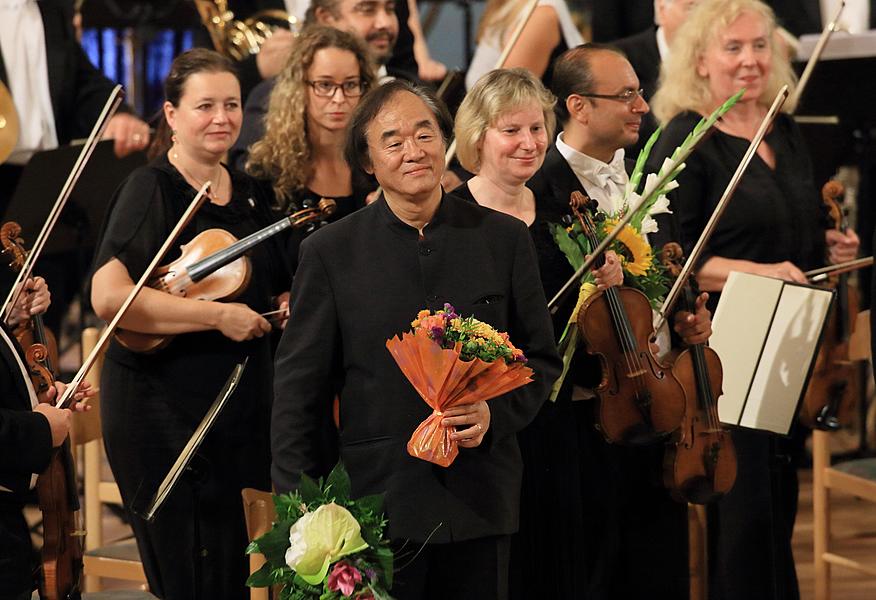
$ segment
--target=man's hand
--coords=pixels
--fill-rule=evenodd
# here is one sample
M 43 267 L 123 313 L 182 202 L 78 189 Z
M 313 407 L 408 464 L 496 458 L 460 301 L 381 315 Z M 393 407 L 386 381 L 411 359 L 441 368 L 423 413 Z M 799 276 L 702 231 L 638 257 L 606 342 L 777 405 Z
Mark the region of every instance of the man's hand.
M 601 267 L 592 271 L 595 278 L 596 285 L 599 290 L 604 290 L 610 287 L 619 286 L 623 284 L 623 271 L 621 263 L 619 259 L 614 251 L 607 251 L 605 254 L 605 264 Z
M 148 146 L 150 139 L 149 127 L 145 122 L 130 114 L 120 113 L 113 116 L 107 125 L 102 139 L 114 139 L 114 152 L 118 158 L 122 158 L 136 151 L 144 149 Z
M 263 43 L 256 57 L 256 65 L 262 79 L 266 79 L 278 75 L 282 70 L 286 63 L 291 51 L 295 37 L 289 30 L 280 28 L 274 31 L 272 35 Z
M 678 311 L 675 315 L 675 320 L 674 329 L 686 345 L 692 345 L 704 343 L 708 340 L 712 333 L 711 322 L 711 313 L 706 307 L 706 303 L 708 299 L 708 294 L 704 292 L 699 295 L 695 302 L 695 310 L 693 314 L 687 311 Z
M 443 412 L 442 424 L 446 427 L 456 427 L 457 430 L 451 433 L 451 439 L 457 441 L 460 447 L 471 448 L 479 446 L 490 426 L 490 410 L 485 400 L 474 403 L 452 407 Z M 467 426 L 463 429 L 458 429 L 463 426 Z
M 825 236 L 829 255 L 828 259 L 831 264 L 838 264 L 850 261 L 856 258 L 860 244 L 860 240 L 854 230 L 848 228 L 844 233 L 834 229 L 826 230 Z
M 73 410 L 55 408 L 54 403 L 65 391 L 66 385 L 60 382 L 55 382 L 53 386 L 40 395 L 40 402 L 33 410 L 40 413 L 48 420 L 51 432 L 53 447 L 59 447 L 68 436 L 72 423 L 72 411 L 83 412 L 92 409 L 87 403 L 87 399 L 95 394 L 90 384 L 86 382 L 82 383 L 74 396 L 79 401 L 74 405 Z
M 33 279 L 27 279 L 24 283 L 25 291 L 19 295 L 18 299 L 7 320 L 7 325 L 14 329 L 27 320 L 36 315 L 45 313 L 50 305 L 51 301 L 51 296 L 46 281 L 41 277 L 37 277 Z

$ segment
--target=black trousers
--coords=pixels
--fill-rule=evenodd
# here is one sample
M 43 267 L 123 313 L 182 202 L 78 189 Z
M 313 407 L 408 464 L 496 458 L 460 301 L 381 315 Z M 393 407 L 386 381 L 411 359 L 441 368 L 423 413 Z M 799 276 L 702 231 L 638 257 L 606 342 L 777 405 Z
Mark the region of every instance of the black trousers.
M 444 544 L 424 544 L 402 540 L 393 542 L 396 570 L 391 595 L 397 600 L 507 600 L 508 594 L 510 536 L 502 535 Z
M 9 598 L 30 597 L 30 593 L 34 588 L 34 553 L 27 524 L 22 513 L 22 506 L 16 503 L 2 503 L 0 507 L 0 598 Z

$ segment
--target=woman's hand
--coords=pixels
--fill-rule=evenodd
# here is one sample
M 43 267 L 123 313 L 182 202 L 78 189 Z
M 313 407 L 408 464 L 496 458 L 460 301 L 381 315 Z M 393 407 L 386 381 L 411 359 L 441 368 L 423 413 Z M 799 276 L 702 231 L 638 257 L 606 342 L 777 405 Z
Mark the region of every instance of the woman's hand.
M 271 330 L 270 322 L 244 304 L 238 303 L 221 303 L 221 308 L 217 328 L 223 335 L 235 341 L 239 342 L 262 337 Z
M 860 240 L 854 230 L 848 228 L 844 233 L 834 229 L 827 229 L 825 235 L 828 252 L 828 261 L 832 264 L 838 264 L 851 261 L 856 258 L 860 244 Z
M 51 296 L 46 281 L 41 277 L 37 277 L 33 279 L 27 279 L 24 283 L 24 292 L 20 294 L 12 311 L 11 311 L 6 323 L 13 329 L 23 322 L 36 315 L 45 313 L 51 303 Z
M 485 400 L 473 403 L 451 407 L 443 413 L 442 425 L 446 427 L 458 427 L 467 426 L 463 429 L 458 429 L 451 433 L 451 439 L 457 441 L 460 447 L 471 448 L 479 446 L 490 426 L 490 410 Z
M 623 271 L 621 262 L 614 251 L 607 251 L 605 254 L 605 264 L 601 267 L 592 271 L 595 279 L 598 290 L 604 290 L 610 287 L 619 286 L 623 284 Z
M 785 261 L 780 263 L 763 263 L 757 264 L 755 274 L 781 279 L 787 281 L 801 283 L 809 283 L 803 272 L 795 265 L 789 261 Z
M 675 315 L 675 319 L 674 330 L 682 339 L 685 344 L 692 345 L 704 343 L 708 340 L 712 333 L 711 322 L 711 313 L 706 307 L 706 303 L 708 299 L 708 293 L 703 292 L 696 299 L 694 313 L 687 311 L 678 311 Z
M 284 330 L 289 318 L 289 314 L 290 292 L 284 292 L 277 297 L 277 309 L 282 312 L 279 313 L 278 326 L 279 330 Z

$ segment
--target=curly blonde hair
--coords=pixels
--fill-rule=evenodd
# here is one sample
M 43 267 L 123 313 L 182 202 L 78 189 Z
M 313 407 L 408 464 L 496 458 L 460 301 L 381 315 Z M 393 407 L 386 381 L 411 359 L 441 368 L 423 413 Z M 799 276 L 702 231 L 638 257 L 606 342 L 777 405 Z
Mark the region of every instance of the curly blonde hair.
M 245 170 L 254 177 L 271 180 L 279 206 L 283 209 L 295 192 L 305 187 L 312 176 L 312 152 L 308 136 L 307 113 L 307 74 L 318 51 L 327 48 L 336 48 L 349 51 L 356 56 L 363 86 L 367 90 L 374 86 L 376 79 L 374 68 L 368 51 L 362 42 L 350 33 L 330 27 L 314 25 L 306 28 L 296 40 L 285 67 L 277 79 L 269 100 L 269 107 L 265 119 L 265 136 L 252 145 Z
M 767 27 L 767 40 L 770 46 L 772 61 L 770 75 L 758 102 L 769 106 L 783 85 L 788 85 L 792 97 L 796 82 L 796 77 L 786 55 L 777 46 L 773 37 L 776 27 L 775 14 L 771 8 L 759 0 L 712 0 L 698 3 L 675 35 L 670 58 L 662 64 L 659 88 L 651 102 L 652 111 L 661 124 L 665 124 L 678 114 L 685 111 L 692 111 L 706 114 L 723 100 L 712 97 L 708 79 L 700 76 L 697 71 L 697 63 L 720 33 L 746 12 L 761 16 Z M 793 112 L 794 106 L 789 102 L 785 102 L 782 111 Z
M 494 125 L 500 116 L 530 103 L 538 104 L 543 111 L 547 139 L 552 140 L 556 121 L 554 110 L 556 99 L 531 72 L 523 68 L 495 69 L 481 77 L 467 94 L 457 112 L 455 124 L 455 135 L 457 142 L 457 158 L 464 168 L 474 173 L 480 170 L 480 151 L 478 146 L 488 128 Z

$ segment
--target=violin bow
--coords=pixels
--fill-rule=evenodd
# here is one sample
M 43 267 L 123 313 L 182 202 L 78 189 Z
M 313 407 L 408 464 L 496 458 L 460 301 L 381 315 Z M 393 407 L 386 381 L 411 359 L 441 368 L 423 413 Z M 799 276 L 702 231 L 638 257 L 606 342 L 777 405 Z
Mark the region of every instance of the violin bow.
M 0 321 L 5 322 L 23 291 L 23 282 L 32 276 L 33 268 L 46 242 L 87 163 L 101 138 L 110 120 L 117 110 L 123 99 L 124 93 L 120 85 L 116 85 L 112 91 L 100 114 L 71 171 L 61 191 L 17 276 L 0 310 Z
M 832 265 L 804 272 L 804 275 L 813 283 L 824 281 L 831 275 L 844 273 L 868 267 L 874 264 L 874 256 L 869 256 L 842 263 Z
M 119 322 L 131 305 L 136 297 L 148 281 L 164 256 L 173 244 L 180 233 L 189 223 L 206 199 L 211 182 L 207 181 L 203 185 L 164 242 L 134 287 L 130 292 L 112 320 L 106 327 L 92 350 L 74 377 L 69 383 L 64 393 L 55 404 L 56 408 L 69 408 L 72 404 L 75 393 L 117 327 Z
M 514 29 L 499 58 L 493 70 L 503 68 L 510 54 L 528 22 L 537 7 L 540 0 L 531 0 L 526 6 L 522 18 Z M 456 140 L 454 139 L 448 148 L 445 154 L 445 167 L 450 164 L 456 153 Z
M 815 67 L 821 56 L 833 32 L 837 30 L 837 23 L 846 4 L 846 0 L 840 0 L 839 5 L 832 20 L 826 24 L 818 40 L 799 80 L 798 85 L 790 101 L 790 105 L 796 109 L 798 103 Z
M 788 86 L 784 85 L 779 91 L 733 175 L 694 247 L 686 261 L 656 316 L 654 324 L 655 330 L 661 327 L 693 269 L 703 251 L 727 205 L 769 128 L 788 96 Z

